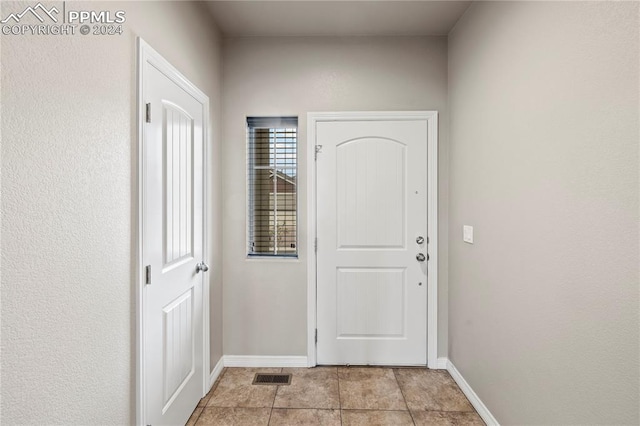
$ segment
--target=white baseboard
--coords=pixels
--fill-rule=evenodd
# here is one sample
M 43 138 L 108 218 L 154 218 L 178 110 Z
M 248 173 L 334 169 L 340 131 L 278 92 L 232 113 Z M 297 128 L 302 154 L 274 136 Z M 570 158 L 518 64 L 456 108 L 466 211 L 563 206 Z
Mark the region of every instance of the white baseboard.
M 488 426 L 499 426 L 499 424 L 495 418 L 461 374 L 450 360 L 445 359 L 447 364 L 446 368 L 452 377 L 469 400 L 470 402 L 483 420 Z
M 224 367 L 224 356 L 222 356 L 219 360 L 210 374 L 209 383 L 209 390 L 210 390 L 217 379 L 220 375 Z
M 228 355 L 224 355 L 224 367 L 245 367 L 264 368 L 271 367 L 275 368 L 286 367 L 307 367 L 307 356 L 250 356 Z
M 446 370 L 449 362 L 448 358 L 444 357 L 439 357 L 437 360 L 436 369 L 441 369 Z

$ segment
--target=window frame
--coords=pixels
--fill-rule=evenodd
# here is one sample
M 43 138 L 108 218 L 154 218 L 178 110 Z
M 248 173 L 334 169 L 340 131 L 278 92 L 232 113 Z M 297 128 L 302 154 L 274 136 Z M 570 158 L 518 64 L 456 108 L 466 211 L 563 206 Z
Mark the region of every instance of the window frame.
M 292 261 L 298 261 L 300 253 L 299 238 L 299 193 L 298 189 L 299 165 L 299 117 L 294 115 L 268 116 L 252 115 L 245 117 L 245 136 L 246 140 L 245 149 L 246 205 L 246 223 L 245 246 L 246 259 L 253 260 Z M 296 251 L 287 253 L 277 253 L 277 245 L 274 241 L 274 252 L 264 252 L 252 253 L 250 237 L 256 233 L 251 229 L 254 225 L 255 209 L 253 204 L 255 199 L 252 178 L 255 172 L 254 164 L 255 158 L 253 153 L 255 148 L 255 139 L 251 133 L 260 128 L 272 130 L 277 129 L 295 129 L 295 169 L 295 237 L 294 242 Z M 279 170 L 276 160 L 272 166 L 268 168 L 277 172 Z M 251 125 L 259 121 L 263 125 Z M 278 211 L 276 205 L 274 210 Z M 277 203 L 277 198 L 273 201 Z

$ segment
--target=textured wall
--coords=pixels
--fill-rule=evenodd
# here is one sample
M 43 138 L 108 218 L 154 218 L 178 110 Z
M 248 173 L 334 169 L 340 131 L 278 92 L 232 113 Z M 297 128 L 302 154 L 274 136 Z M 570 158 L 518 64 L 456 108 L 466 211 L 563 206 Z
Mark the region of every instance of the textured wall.
M 225 38 L 223 49 L 224 113 L 223 169 L 224 227 L 224 352 L 231 355 L 306 355 L 307 221 L 306 113 L 311 111 L 386 110 L 440 110 L 440 302 L 439 353 L 446 356 L 447 340 L 447 164 L 448 153 L 447 136 L 447 58 L 446 37 L 419 38 L 375 38 L 367 37 L 345 38 L 286 38 Z M 299 117 L 299 260 L 246 260 L 246 150 L 245 117 L 294 114 Z
M 638 318 L 639 252 L 638 248 L 639 148 L 639 11 L 637 2 L 475 2 L 449 37 L 449 72 L 451 132 L 450 194 L 449 357 L 501 424 L 639 424 L 639 364 Z M 462 225 L 475 226 L 475 245 L 462 243 Z
M 212 164 L 215 180 L 219 182 L 220 78 L 219 37 L 203 5 L 189 2 L 107 2 L 73 3 L 66 6 L 86 10 L 124 10 L 128 13 L 123 36 L 2 36 L 2 307 L 1 311 L 2 385 L 2 424 L 129 424 L 134 422 L 135 310 L 134 276 L 135 254 L 136 123 L 135 118 L 136 73 L 135 36 L 140 35 L 211 97 L 213 135 Z M 212 304 L 213 363 L 221 356 L 220 218 L 217 214 L 212 231 Z M 23 10 L 30 2 L 2 2 L 1 15 Z M 213 209 L 220 209 L 219 183 L 211 186 Z

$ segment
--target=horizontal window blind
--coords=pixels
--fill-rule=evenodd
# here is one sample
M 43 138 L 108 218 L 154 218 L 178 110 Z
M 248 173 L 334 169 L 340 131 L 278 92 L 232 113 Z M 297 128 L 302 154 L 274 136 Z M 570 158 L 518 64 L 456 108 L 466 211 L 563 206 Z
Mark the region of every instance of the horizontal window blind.
M 297 256 L 297 117 L 248 117 L 247 122 L 247 139 L 248 203 L 248 254 L 263 256 Z

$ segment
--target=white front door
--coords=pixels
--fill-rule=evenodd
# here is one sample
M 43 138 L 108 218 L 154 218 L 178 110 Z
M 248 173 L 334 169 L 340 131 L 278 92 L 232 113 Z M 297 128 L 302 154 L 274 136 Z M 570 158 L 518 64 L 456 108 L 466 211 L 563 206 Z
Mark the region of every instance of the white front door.
M 203 105 L 175 82 L 150 63 L 144 63 L 144 102 L 150 105 L 150 117 L 144 125 L 143 160 L 143 214 L 142 260 L 150 269 L 149 284 L 144 285 L 143 308 L 145 424 L 156 425 L 184 425 L 203 394 L 203 274 L 197 266 L 203 259 L 203 152 L 204 144 Z
M 427 205 L 427 120 L 397 121 L 352 121 L 318 122 L 316 129 L 317 158 L 316 162 L 317 216 L 317 364 L 384 365 L 427 365 L 427 302 L 426 261 L 417 260 L 420 253 L 426 257 Z

